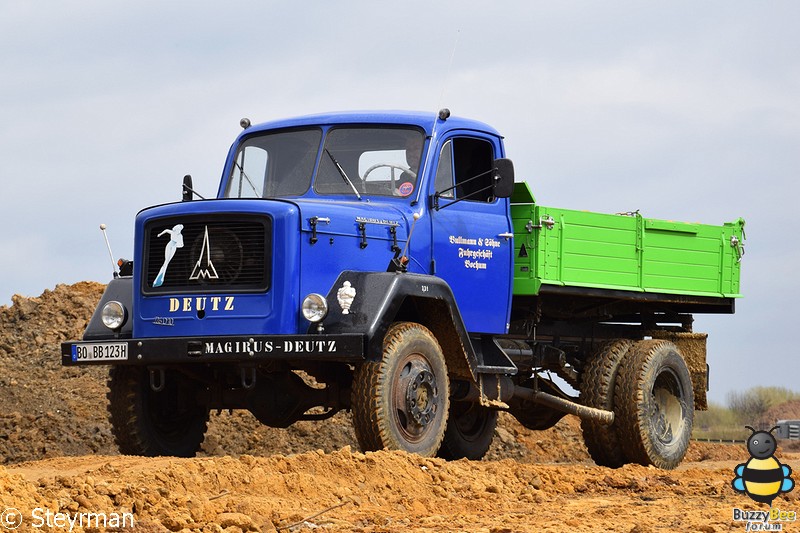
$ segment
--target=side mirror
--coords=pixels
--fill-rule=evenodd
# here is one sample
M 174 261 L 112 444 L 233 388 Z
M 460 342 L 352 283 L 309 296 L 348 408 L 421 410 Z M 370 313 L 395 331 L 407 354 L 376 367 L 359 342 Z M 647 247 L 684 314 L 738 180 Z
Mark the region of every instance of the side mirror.
M 193 186 L 192 179 L 191 175 L 185 175 L 183 179 L 182 194 L 182 201 L 191 201 L 193 198 Z
M 514 171 L 513 162 L 509 159 L 505 158 L 495 159 L 494 163 L 496 170 L 494 176 L 493 195 L 498 198 L 507 198 L 511 197 L 514 190 Z

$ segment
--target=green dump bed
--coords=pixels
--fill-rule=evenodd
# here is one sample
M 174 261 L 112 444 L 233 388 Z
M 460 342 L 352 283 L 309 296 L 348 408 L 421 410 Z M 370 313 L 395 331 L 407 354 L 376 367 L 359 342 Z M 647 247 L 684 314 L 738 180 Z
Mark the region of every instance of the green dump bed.
M 548 207 L 537 205 L 526 183 L 517 183 L 511 206 L 515 242 L 514 295 L 537 295 L 544 286 L 585 287 L 640 292 L 730 298 L 739 297 L 740 262 L 743 251 L 743 219 L 720 226 L 650 219 L 637 214 L 604 214 Z

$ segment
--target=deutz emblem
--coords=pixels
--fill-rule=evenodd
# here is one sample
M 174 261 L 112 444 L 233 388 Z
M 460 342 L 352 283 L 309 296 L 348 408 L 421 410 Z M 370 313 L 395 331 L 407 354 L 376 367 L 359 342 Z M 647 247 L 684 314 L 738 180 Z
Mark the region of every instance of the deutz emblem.
M 206 225 L 202 248 L 197 262 L 189 278 L 191 280 L 196 280 L 201 278 L 206 279 L 218 279 L 219 277 L 210 257 L 210 246 L 207 226 Z

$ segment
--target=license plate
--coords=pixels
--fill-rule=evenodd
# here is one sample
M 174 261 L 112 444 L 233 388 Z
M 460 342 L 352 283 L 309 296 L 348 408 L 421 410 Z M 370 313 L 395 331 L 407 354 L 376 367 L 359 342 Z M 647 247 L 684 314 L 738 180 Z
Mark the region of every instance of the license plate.
M 73 362 L 92 361 L 128 360 L 127 343 L 93 343 L 91 344 L 77 344 L 72 346 L 72 352 L 71 357 Z

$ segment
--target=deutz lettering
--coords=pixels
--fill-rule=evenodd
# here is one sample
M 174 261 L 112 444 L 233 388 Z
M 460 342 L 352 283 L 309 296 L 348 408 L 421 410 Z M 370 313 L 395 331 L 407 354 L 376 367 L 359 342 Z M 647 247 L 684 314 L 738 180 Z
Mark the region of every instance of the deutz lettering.
M 245 354 L 268 353 L 303 354 L 336 353 L 337 349 L 336 340 L 294 340 L 274 341 L 268 340 L 266 341 L 236 341 L 216 342 L 210 341 L 204 343 L 204 353 L 209 354 Z
M 310 340 L 308 341 L 284 341 L 283 346 L 283 351 L 286 353 L 336 353 L 336 340 Z
M 200 310 L 208 310 L 209 308 L 213 311 L 220 311 L 218 310 L 230 311 L 234 311 L 234 305 L 235 297 L 231 296 L 214 296 L 212 297 L 196 297 L 170 298 L 169 303 L 169 312 L 174 313 L 179 311 L 188 312 Z

